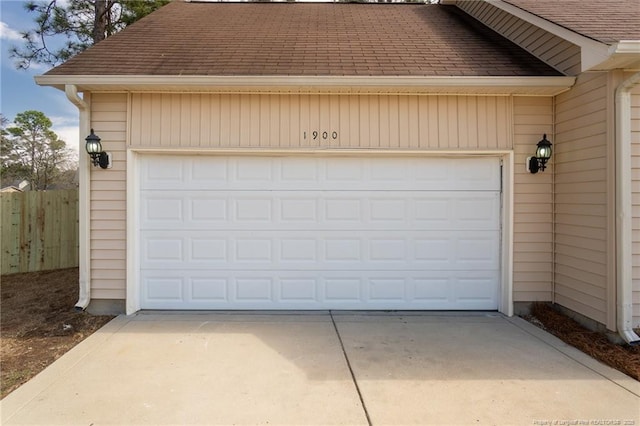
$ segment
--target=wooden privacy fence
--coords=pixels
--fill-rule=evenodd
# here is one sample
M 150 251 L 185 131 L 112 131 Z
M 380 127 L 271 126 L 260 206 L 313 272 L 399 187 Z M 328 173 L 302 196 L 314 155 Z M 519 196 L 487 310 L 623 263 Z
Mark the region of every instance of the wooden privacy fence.
M 78 266 L 78 189 L 73 190 L 37 191 L 0 194 L 1 233 L 1 258 L 0 273 L 4 274 L 66 268 Z

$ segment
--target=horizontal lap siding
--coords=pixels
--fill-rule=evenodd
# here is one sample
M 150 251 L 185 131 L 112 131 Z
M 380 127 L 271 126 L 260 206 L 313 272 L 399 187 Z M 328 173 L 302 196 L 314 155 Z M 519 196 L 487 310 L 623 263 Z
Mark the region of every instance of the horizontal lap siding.
M 112 154 L 113 168 L 104 170 L 96 167 L 91 168 L 91 284 L 91 297 L 95 299 L 125 299 L 126 250 L 126 167 L 127 94 L 93 94 L 91 98 L 91 107 L 92 111 L 91 124 L 97 134 L 102 140 L 103 149 Z
M 357 149 L 508 149 L 512 147 L 511 126 L 511 101 L 509 97 L 447 96 L 266 95 L 212 94 L 134 94 L 132 100 L 132 116 L 131 141 L 132 147 L 179 148 L 266 148 L 277 149 L 334 148 Z
M 640 327 L 640 87 L 636 87 L 632 93 L 631 100 L 631 120 L 632 182 L 632 264 L 633 296 L 633 327 Z
M 607 324 L 607 267 L 608 227 L 607 204 L 607 96 L 608 90 L 606 73 L 582 74 L 573 89 L 556 97 L 556 139 L 554 143 L 555 185 L 555 280 L 556 302 L 603 324 Z
M 569 42 L 508 13 L 486 2 L 476 1 L 462 1 L 457 3 L 458 7 L 503 36 L 562 72 L 569 75 L 578 75 L 581 70 L 581 61 L 580 48 Z
M 515 97 L 513 110 L 515 167 L 514 202 L 514 301 L 552 301 L 552 175 L 554 166 L 552 158 L 546 171 L 534 175 L 527 172 L 525 168 L 525 159 L 535 153 L 536 143 L 541 139 L 544 132 L 551 134 L 553 129 L 553 102 L 552 98 L 532 97 Z

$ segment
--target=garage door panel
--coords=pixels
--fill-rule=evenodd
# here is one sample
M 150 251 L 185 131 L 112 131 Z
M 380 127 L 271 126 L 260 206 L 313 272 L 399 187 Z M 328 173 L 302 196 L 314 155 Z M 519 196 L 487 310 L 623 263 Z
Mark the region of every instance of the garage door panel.
M 195 226 L 199 223 L 205 223 L 209 224 L 218 222 L 219 223 L 229 222 L 229 201 L 228 197 L 214 196 L 209 195 L 208 197 L 199 196 L 193 197 L 186 196 L 186 194 L 182 194 L 183 199 L 188 203 L 189 211 L 184 217 L 188 217 L 190 222 Z M 159 223 L 155 221 L 151 223 Z
M 299 302 L 304 302 L 314 304 L 318 298 L 318 289 L 319 287 L 317 278 L 310 277 L 300 278 L 294 276 L 286 278 L 280 278 L 280 300 L 284 301 Z
M 314 231 L 306 230 L 296 231 L 294 236 L 284 235 L 279 231 L 236 231 L 223 233 L 212 231 L 146 231 L 142 233 L 143 242 L 141 261 L 142 269 L 162 268 L 164 264 L 175 268 L 190 269 L 207 268 L 214 265 L 222 270 L 233 270 L 237 268 L 268 270 L 300 270 L 309 269 L 356 270 L 360 269 L 381 270 L 421 269 L 444 270 L 490 270 L 499 268 L 499 246 L 498 235 L 492 231 L 369 231 L 365 234 L 358 230 L 342 231 L 323 231 L 320 235 Z
M 408 239 L 403 239 L 391 237 L 383 238 L 375 238 L 375 237 L 364 243 L 367 244 L 369 259 L 376 263 L 400 262 L 404 263 L 409 256 L 409 252 L 411 243 Z
M 185 257 L 189 262 L 218 262 L 218 263 L 227 261 L 229 257 L 227 252 L 229 244 L 226 239 L 212 237 L 208 238 L 205 236 L 195 236 L 191 238 L 185 238 L 190 249 Z
M 274 300 L 274 280 L 270 277 L 239 277 L 241 278 L 236 278 L 234 287 L 235 293 L 235 300 L 240 303 L 245 302 L 261 302 L 271 304 Z
M 234 255 L 230 260 L 232 266 L 235 259 L 237 263 L 236 267 L 242 267 L 243 263 L 255 264 L 268 263 L 270 267 L 278 267 L 275 263 L 274 248 L 276 242 L 271 238 L 266 237 L 262 238 L 256 236 L 250 237 L 248 236 L 244 238 L 239 237 L 234 240 L 235 248 L 232 252 Z
M 306 306 L 312 309 L 494 309 L 497 302 L 496 273 L 489 271 L 452 277 L 444 271 L 406 271 L 402 273 L 393 272 L 355 271 L 350 272 L 298 271 L 284 272 L 275 277 L 254 271 L 246 271 L 223 274 L 215 270 L 201 271 L 171 271 L 160 277 L 147 272 L 142 275 L 146 308 L 183 309 L 185 305 L 193 308 L 224 309 L 302 309 Z
M 408 280 L 401 277 L 389 277 L 387 278 L 374 278 L 370 280 L 370 284 L 368 288 L 369 292 L 369 300 L 383 302 L 387 301 L 394 302 L 404 302 L 407 298 L 407 292 Z
M 497 251 L 497 241 L 492 238 L 483 237 L 479 235 L 473 236 L 463 235 L 454 240 L 456 264 L 464 265 L 469 269 L 480 269 L 484 267 L 494 268 L 498 266 L 499 249 Z
M 140 157 L 140 251 L 141 305 L 143 309 L 497 309 L 500 281 L 500 176 L 497 158 L 324 157 L 192 156 L 151 156 Z
M 446 193 L 441 191 L 422 192 L 416 191 L 397 191 L 380 193 L 376 191 L 357 191 L 342 193 L 323 191 L 270 191 L 267 198 L 264 191 L 217 191 L 210 193 L 199 191 L 144 191 L 142 195 L 141 230 L 173 229 L 178 230 L 200 229 L 225 230 L 267 229 L 296 230 L 304 227 L 319 230 L 355 229 L 364 230 L 384 229 L 413 230 L 499 230 L 500 197 L 498 192 L 481 192 L 459 191 Z
M 272 220 L 274 214 L 273 210 L 276 200 L 269 198 L 260 198 L 255 196 L 253 197 L 246 197 L 242 199 L 236 199 L 233 205 L 232 216 L 232 220 L 237 223 L 258 223 L 267 224 L 271 227 Z
M 281 221 L 285 223 L 300 225 L 301 224 L 315 224 L 319 219 L 319 200 L 312 198 L 305 198 L 303 195 L 296 198 L 285 195 L 280 198 L 280 211 Z
M 232 173 L 226 180 L 237 182 L 242 187 L 247 184 L 250 188 L 254 188 L 258 185 L 262 185 L 266 182 L 274 181 L 274 169 L 277 164 L 270 161 L 268 162 L 258 157 L 245 157 L 219 161 L 215 163 L 229 163 L 229 168 Z M 195 182 L 201 182 L 203 179 L 196 179 Z
M 162 194 L 164 195 L 150 196 L 146 197 L 142 205 L 142 219 L 148 223 L 161 223 L 165 226 L 174 226 L 184 222 L 186 218 L 184 205 L 188 201 L 183 198 L 181 194 Z
M 188 282 L 190 287 L 189 295 L 193 301 L 201 301 L 205 303 L 212 301 L 223 303 L 228 300 L 228 293 L 227 289 L 228 285 L 228 280 L 225 278 L 214 278 L 206 276 L 208 277 L 197 278 L 199 277 L 190 278 Z
M 229 178 L 229 173 L 230 161 L 223 161 L 217 160 L 213 162 L 212 161 L 193 159 L 194 160 L 183 159 L 179 162 L 186 168 L 186 173 L 182 174 L 180 182 L 173 183 L 179 185 L 175 189 L 186 188 L 187 182 L 225 183 Z M 153 186 L 153 179 L 146 179 L 147 184 Z M 147 165 L 146 167 L 153 169 L 155 165 Z M 174 159 L 173 163 L 177 162 Z
M 363 280 L 360 276 L 351 276 L 343 274 L 339 274 L 336 276 L 328 276 L 323 278 L 319 284 L 319 291 L 318 300 L 321 302 L 328 302 L 334 304 L 346 303 L 353 304 L 358 304 L 362 300 L 364 287 Z
M 501 187 L 499 175 L 495 173 L 499 163 L 498 158 L 415 158 L 333 157 L 330 162 L 324 157 L 237 157 L 215 156 L 181 157 L 155 155 L 146 157 L 141 166 L 141 190 L 148 190 L 300 190 L 314 190 L 320 186 L 327 190 L 366 190 L 374 187 L 381 190 L 497 190 Z
M 313 158 L 301 158 L 290 157 L 280 159 L 279 176 L 279 180 L 287 182 L 305 182 L 309 185 L 312 185 L 320 179 L 320 170 L 321 162 Z
M 487 277 L 483 278 L 477 277 L 459 277 L 453 284 L 454 299 L 460 302 L 464 302 L 469 304 L 474 303 L 483 303 L 488 302 L 492 299 L 492 295 L 497 298 L 497 294 L 495 282 L 496 282 L 494 277 Z
M 280 241 L 280 258 L 284 263 L 292 262 L 294 263 L 307 262 L 311 263 L 319 260 L 320 245 L 319 238 L 315 238 L 312 236 L 306 237 L 300 236 L 293 238 L 282 238 Z
M 142 281 L 144 282 L 143 298 L 147 301 L 152 301 L 156 303 L 173 302 L 182 303 L 185 299 L 183 291 L 184 291 L 184 279 L 181 277 L 173 277 L 151 276 Z
M 145 238 L 142 254 L 143 263 L 146 262 L 172 263 L 175 265 L 179 265 L 183 263 L 186 258 L 183 246 L 184 242 L 184 238 L 177 236 L 173 238 L 169 238 L 165 235 L 158 234 L 158 236 L 154 237 Z
M 408 220 L 410 216 L 410 201 L 403 197 L 404 198 L 397 197 L 373 197 L 368 199 L 369 218 L 371 222 L 375 224 L 389 222 L 404 222 Z
M 192 165 L 189 161 L 176 161 L 175 157 L 169 156 L 147 156 L 141 163 L 141 189 L 181 188 L 186 180 L 186 173 Z

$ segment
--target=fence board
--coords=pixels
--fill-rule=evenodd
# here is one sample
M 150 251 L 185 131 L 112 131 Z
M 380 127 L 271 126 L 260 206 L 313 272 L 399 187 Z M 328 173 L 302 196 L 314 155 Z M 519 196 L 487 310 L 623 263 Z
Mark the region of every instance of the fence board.
M 5 274 L 66 268 L 78 266 L 78 190 L 63 190 L 59 191 L 32 191 L 20 193 L 0 193 L 0 248 L 0 273 Z

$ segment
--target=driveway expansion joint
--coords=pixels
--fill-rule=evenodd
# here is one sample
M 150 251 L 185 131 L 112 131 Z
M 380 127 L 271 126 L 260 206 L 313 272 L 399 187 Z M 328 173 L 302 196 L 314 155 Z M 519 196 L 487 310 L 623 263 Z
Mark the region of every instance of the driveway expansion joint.
M 372 424 L 365 402 L 357 381 L 349 359 L 345 349 L 344 344 L 336 323 L 333 316 L 333 312 L 329 310 L 329 314 L 335 331 L 340 344 L 341 349 L 353 382 L 363 409 L 368 425 L 372 426 Z

